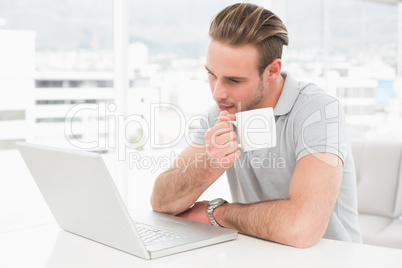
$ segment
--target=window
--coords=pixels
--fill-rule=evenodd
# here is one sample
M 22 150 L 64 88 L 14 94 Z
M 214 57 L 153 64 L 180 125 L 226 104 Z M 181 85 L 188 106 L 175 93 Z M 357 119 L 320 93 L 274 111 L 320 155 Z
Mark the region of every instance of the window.
M 4 121 L 19 120 L 25 120 L 25 111 L 23 110 L 5 111 L 1 111 L 0 109 L 0 121 Z
M 0 120 L 0 162 L 15 163 L 0 169 L 0 177 L 9 179 L 0 181 L 0 203 L 16 203 L 0 217 L 10 218 L 36 210 L 35 202 L 24 202 L 25 196 L 8 194 L 20 192 L 21 185 L 33 185 L 27 170 L 17 170 L 10 168 L 24 165 L 14 147 L 15 141 L 27 141 L 63 147 L 77 148 L 70 141 L 98 141 L 98 147 L 87 149 L 107 154 L 116 142 L 113 100 L 115 96 L 114 87 L 113 22 L 113 0 L 59 1 L 1 0 L 0 5 Z M 283 0 L 286 9 L 284 19 L 289 31 L 290 44 L 284 51 L 284 70 L 290 71 L 301 80 L 315 83 L 341 100 L 352 137 L 363 138 L 402 139 L 400 86 L 397 82 L 398 54 L 398 7 L 393 4 L 383 4 L 378 1 L 346 0 Z M 146 141 L 134 149 L 136 153 L 149 153 L 165 156 L 160 148 L 174 141 L 169 150 L 177 154 L 187 143 L 180 129 L 193 131 L 194 125 L 190 118 L 202 113 L 213 103 L 204 66 L 210 20 L 221 8 L 239 1 L 223 0 L 212 1 L 160 0 L 138 1 L 130 0 L 129 5 L 129 88 L 127 94 L 127 115 L 133 115 L 132 121 L 126 120 L 126 139 L 134 143 Z M 150 178 L 143 175 L 150 170 L 135 161 L 133 170 L 141 178 Z M 152 180 L 142 180 L 141 193 L 133 194 L 141 196 L 150 194 L 142 189 L 151 189 Z M 74 117 L 67 112 L 79 105 L 84 108 Z M 71 133 L 66 133 L 64 123 L 68 118 L 71 125 Z M 157 167 L 151 171 L 153 179 L 161 169 Z M 275 5 L 278 1 L 255 1 Z
M 43 0 L 26 1 L 1 0 L 0 5 L 0 153 L 0 163 L 8 163 L 0 168 L 0 203 L 14 205 L 2 207 L 0 221 L 7 219 L 15 219 L 32 214 L 48 212 L 48 210 L 18 152 L 15 147 L 16 141 L 24 141 L 70 148 L 69 139 L 92 140 L 99 121 L 104 123 L 105 117 L 98 117 L 96 113 L 81 113 L 71 120 L 75 136 L 65 135 L 64 124 L 68 110 L 75 105 L 95 105 L 100 101 L 110 101 L 113 97 L 113 0 L 90 1 L 79 1 L 73 0 L 58 2 L 51 2 Z M 100 139 L 106 139 L 106 132 L 101 130 Z
M 402 119 L 401 100 L 398 96 L 401 91 L 397 76 L 398 56 L 398 20 L 402 19 L 398 15 L 398 5 L 386 3 L 388 1 L 330 0 L 311 0 L 305 1 L 287 0 L 287 24 L 290 36 L 290 45 L 285 52 L 285 67 L 301 79 L 315 83 L 340 99 L 345 111 L 347 121 L 352 137 L 369 139 L 402 140 Z

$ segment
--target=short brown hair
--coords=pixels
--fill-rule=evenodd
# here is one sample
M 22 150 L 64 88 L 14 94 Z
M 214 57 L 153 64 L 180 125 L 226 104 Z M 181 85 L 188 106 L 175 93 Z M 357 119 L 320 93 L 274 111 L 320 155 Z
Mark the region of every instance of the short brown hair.
M 223 42 L 231 46 L 236 47 L 247 45 L 253 45 L 259 51 L 259 58 L 258 69 L 261 76 L 265 69 L 271 62 L 277 58 L 281 58 L 283 45 L 288 45 L 288 33 L 286 28 L 278 16 L 268 10 L 256 5 L 248 3 L 239 3 L 227 7 L 217 14 L 210 24 L 209 35 L 213 40 Z

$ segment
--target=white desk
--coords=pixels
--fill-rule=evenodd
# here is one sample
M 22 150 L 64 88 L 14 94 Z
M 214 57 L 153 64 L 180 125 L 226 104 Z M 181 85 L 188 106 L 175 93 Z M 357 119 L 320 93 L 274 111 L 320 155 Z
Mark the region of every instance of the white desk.
M 6 232 L 0 234 L 0 267 L 4 268 L 23 267 L 35 268 L 83 267 L 87 268 L 92 267 L 100 268 L 105 267 L 172 267 L 176 268 L 183 267 L 295 267 L 317 267 L 321 268 L 334 267 L 402 267 L 402 250 L 348 243 L 323 239 L 309 249 L 298 249 L 246 236 L 240 235 L 237 240 L 173 255 L 154 260 L 147 261 L 125 253 L 63 231 L 53 222 L 37 226 Z

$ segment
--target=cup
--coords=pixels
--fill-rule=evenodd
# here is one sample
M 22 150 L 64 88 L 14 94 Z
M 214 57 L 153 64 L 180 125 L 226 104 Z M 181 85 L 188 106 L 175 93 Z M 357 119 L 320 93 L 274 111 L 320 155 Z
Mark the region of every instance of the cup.
M 273 108 L 269 107 L 267 108 L 256 109 L 237 113 L 236 114 L 236 121 L 228 121 L 237 127 L 237 135 L 239 139 L 240 144 L 240 148 L 244 151 L 249 151 L 267 148 L 276 147 L 276 128 L 275 119 L 274 115 Z

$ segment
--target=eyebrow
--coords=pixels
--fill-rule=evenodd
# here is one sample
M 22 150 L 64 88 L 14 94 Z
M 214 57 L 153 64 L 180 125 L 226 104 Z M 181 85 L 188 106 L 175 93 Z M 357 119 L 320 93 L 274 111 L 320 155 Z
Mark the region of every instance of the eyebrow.
M 232 80 L 245 81 L 248 79 L 246 77 L 230 76 L 222 76 L 226 79 Z M 205 65 L 205 68 L 209 73 L 214 74 L 209 68 Z

